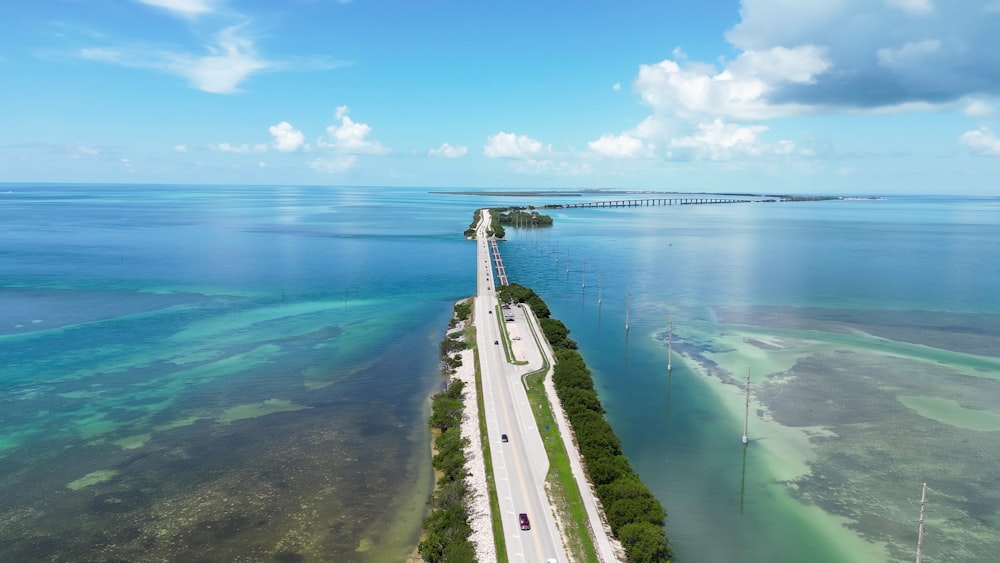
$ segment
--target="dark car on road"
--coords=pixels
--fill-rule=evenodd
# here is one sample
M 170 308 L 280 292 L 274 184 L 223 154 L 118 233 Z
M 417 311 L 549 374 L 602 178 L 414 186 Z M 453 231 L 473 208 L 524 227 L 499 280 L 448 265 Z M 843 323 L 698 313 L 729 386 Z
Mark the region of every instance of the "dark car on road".
M 508 439 L 508 435 L 506 434 L 502 434 L 501 436 L 501 440 L 503 443 L 507 443 L 509 441 Z
M 520 529 L 525 531 L 530 529 L 530 523 L 528 517 L 526 513 L 519 513 L 519 519 Z

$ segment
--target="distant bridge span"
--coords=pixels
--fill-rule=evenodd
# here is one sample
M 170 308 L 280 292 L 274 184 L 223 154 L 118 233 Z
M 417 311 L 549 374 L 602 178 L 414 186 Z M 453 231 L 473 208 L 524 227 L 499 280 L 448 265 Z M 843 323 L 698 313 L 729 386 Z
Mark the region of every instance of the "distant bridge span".
M 716 204 L 733 203 L 749 203 L 757 200 L 746 199 L 689 197 L 687 198 L 658 198 L 628 199 L 592 202 L 567 203 L 563 204 L 547 204 L 543 208 L 600 208 L 623 207 L 633 207 L 679 205 Z

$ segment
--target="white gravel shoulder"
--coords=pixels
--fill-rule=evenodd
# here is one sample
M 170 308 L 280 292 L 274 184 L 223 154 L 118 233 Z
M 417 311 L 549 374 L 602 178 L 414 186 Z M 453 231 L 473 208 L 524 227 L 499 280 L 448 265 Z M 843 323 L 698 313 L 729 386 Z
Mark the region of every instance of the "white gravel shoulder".
M 469 491 L 468 503 L 469 521 L 472 532 L 470 540 L 475 550 L 477 561 L 484 563 L 497 561 L 492 530 L 492 524 L 481 436 L 479 430 L 478 398 L 475 377 L 475 357 L 472 349 L 461 351 L 462 364 L 451 377 L 465 382 L 463 402 L 465 406 L 461 426 L 461 435 L 469 439 L 469 444 L 465 451 L 467 463 L 465 468 L 470 472 L 465 481 Z M 464 325 L 460 324 L 453 330 L 464 330 Z

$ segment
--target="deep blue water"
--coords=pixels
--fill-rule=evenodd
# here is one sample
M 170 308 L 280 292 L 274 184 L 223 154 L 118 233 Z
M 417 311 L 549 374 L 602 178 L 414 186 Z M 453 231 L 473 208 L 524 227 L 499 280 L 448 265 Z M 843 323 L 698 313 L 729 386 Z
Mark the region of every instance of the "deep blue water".
M 228 559 L 235 557 L 394 561 L 414 546 L 431 477 L 424 420 L 427 395 L 440 385 L 436 348 L 454 302 L 474 292 L 474 246 L 461 236 L 477 206 L 564 202 L 564 198 L 449 195 L 413 188 L 12 185 L 0 192 L 0 418 L 0 558 L 10 560 L 161 557 Z M 771 460 L 733 446 L 733 416 L 719 404 L 718 386 L 696 368 L 699 353 L 721 361 L 721 373 L 738 376 L 720 353 L 735 329 L 790 339 L 813 338 L 823 346 L 796 351 L 805 360 L 823 351 L 854 354 L 857 366 L 875 365 L 889 341 L 920 348 L 948 369 L 946 397 L 999 397 L 992 356 L 974 341 L 953 342 L 948 334 L 990 335 L 1000 309 L 1000 200 L 993 198 L 902 197 L 883 200 L 557 210 L 552 229 L 510 230 L 502 248 L 510 278 L 537 290 L 578 339 L 627 454 L 669 510 L 668 528 L 680 561 L 859 560 L 858 550 L 831 537 L 821 514 L 839 506 L 826 481 L 779 482 Z M 902 520 L 897 495 L 875 495 L 876 479 L 858 485 L 863 492 L 846 535 L 888 547 L 894 558 L 908 543 L 907 531 L 867 522 Z M 833 462 L 818 442 L 813 472 L 848 478 L 879 475 L 883 467 L 863 461 Z M 940 485 L 956 521 L 996 522 L 996 509 L 962 503 L 959 492 Z M 672 314 L 679 355 L 669 382 L 665 377 L 663 334 Z M 993 547 L 988 536 L 934 544 L 944 556 Z M 754 383 L 764 385 L 781 352 L 762 352 Z M 775 401 L 770 417 L 790 421 L 789 405 Z M 920 392 L 908 388 L 903 395 L 934 395 L 937 383 L 929 378 Z M 802 381 L 818 375 L 800 363 L 791 374 Z M 971 461 L 954 463 L 955 473 L 981 470 Z M 973 493 L 995 484 L 990 475 L 971 485 Z M 878 325 L 882 340 L 855 336 Z M 624 334 L 625 294 L 629 293 L 629 332 Z M 844 448 L 872 439 L 844 437 Z M 870 446 L 895 455 L 896 448 L 879 442 Z M 966 383 L 970 364 L 984 372 Z M 824 316 L 833 311 L 842 316 L 835 327 Z

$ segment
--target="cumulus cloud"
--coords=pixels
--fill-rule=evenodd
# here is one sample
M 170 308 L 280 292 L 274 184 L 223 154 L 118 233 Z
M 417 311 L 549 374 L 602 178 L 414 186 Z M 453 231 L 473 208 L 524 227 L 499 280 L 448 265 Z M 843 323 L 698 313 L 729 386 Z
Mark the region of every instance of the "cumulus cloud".
M 591 152 L 598 156 L 614 158 L 636 158 L 652 156 L 656 146 L 645 144 L 642 139 L 637 138 L 627 133 L 617 135 L 604 135 L 594 141 L 589 142 L 588 146 Z
M 995 48 L 996 17 L 988 13 L 989 2 L 932 2 L 928 0 L 840 0 L 836 2 L 790 2 L 786 0 L 742 0 L 741 21 L 725 35 L 732 45 L 743 52 L 814 45 L 823 48 L 830 67 L 809 83 L 794 82 L 775 84 L 766 96 L 768 104 L 795 104 L 821 111 L 835 111 L 841 108 L 862 109 L 883 108 L 908 104 L 911 108 L 950 103 L 969 96 L 990 96 L 1000 94 L 1000 51 Z
M 524 135 L 519 136 L 513 133 L 500 132 L 487 138 L 487 142 L 483 150 L 485 156 L 492 158 L 527 159 L 540 155 L 546 152 L 550 152 L 551 148 L 543 146 L 541 142 Z
M 273 139 L 272 147 L 281 152 L 293 152 L 305 146 L 305 136 L 301 131 L 296 129 L 288 122 L 283 121 L 275 125 L 270 126 L 268 130 Z
M 319 138 L 316 143 L 316 149 L 329 152 L 327 156 L 321 156 L 309 162 L 308 167 L 321 172 L 336 174 L 345 172 L 355 166 L 359 161 L 359 155 L 380 155 L 387 154 L 392 151 L 378 142 L 369 139 L 372 129 L 368 124 L 356 122 L 349 116 L 350 110 L 348 106 L 344 105 L 336 108 L 334 118 L 339 122 L 329 125 L 326 129 L 326 137 Z
M 709 62 L 692 61 L 678 47 L 664 60 L 640 66 L 633 87 L 651 113 L 640 124 L 618 135 L 606 135 L 588 144 L 591 155 L 626 158 L 657 148 L 668 157 L 722 159 L 790 155 L 809 156 L 809 150 L 786 140 L 766 140 L 766 120 L 795 115 L 834 114 L 847 112 L 894 113 L 961 108 L 972 118 L 992 115 L 991 101 L 1000 95 L 1000 51 L 994 47 L 1000 0 L 969 2 L 939 2 L 935 0 L 838 0 L 834 2 L 796 2 L 788 0 L 740 0 L 740 21 L 725 34 L 738 55 Z M 970 131 L 962 141 L 980 154 L 992 154 L 992 132 Z
M 795 145 L 789 141 L 768 144 L 762 137 L 768 127 L 751 124 L 772 118 L 813 112 L 810 106 L 790 101 L 778 102 L 771 97 L 788 85 L 811 85 L 831 69 L 826 49 L 816 45 L 800 45 L 793 47 L 778 46 L 745 51 L 731 61 L 720 66 L 689 61 L 682 51 L 675 50 L 672 59 L 649 65 L 641 65 L 634 86 L 644 104 L 650 107 L 652 114 L 631 130 L 618 135 L 606 135 L 588 145 L 593 154 L 622 158 L 652 156 L 657 145 L 664 147 L 668 158 L 725 160 L 755 156 L 780 156 L 795 153 Z
M 460 158 L 465 156 L 468 152 L 468 148 L 464 146 L 454 146 L 446 142 L 438 148 L 429 150 L 428 153 L 430 156 L 447 158 Z
M 985 156 L 1000 156 L 1000 139 L 989 129 L 984 127 L 977 130 L 968 131 L 961 135 L 959 139 L 960 143 L 968 147 L 973 154 Z
M 673 61 L 668 59 L 652 65 L 641 65 L 635 86 L 643 101 L 658 113 L 686 118 L 709 117 L 727 117 L 745 120 L 761 119 L 802 112 L 803 106 L 791 102 L 776 103 L 769 97 L 786 84 L 810 84 L 830 67 L 824 48 L 811 45 L 803 45 L 792 48 L 774 47 L 765 50 L 745 52 L 721 70 L 713 65 Z
M 706 158 L 712 160 L 729 160 L 738 156 L 758 156 L 764 154 L 787 154 L 794 151 L 794 144 L 789 141 L 781 141 L 774 145 L 768 145 L 761 142 L 759 135 L 768 129 L 763 125 L 743 126 L 724 122 L 718 119 L 711 123 L 698 125 L 696 132 L 689 136 L 672 139 L 669 146 L 671 156 L 685 156 L 691 152 L 695 158 Z
M 336 108 L 335 119 L 339 120 L 339 124 L 332 124 L 326 128 L 327 138 L 318 140 L 318 145 L 323 148 L 346 154 L 386 154 L 392 151 L 378 142 L 367 139 L 372 129 L 368 124 L 353 121 L 349 115 L 349 109 L 347 105 Z
M 174 14 L 189 18 L 193 18 L 201 15 L 210 13 L 215 11 L 216 0 L 138 0 L 140 3 L 166 10 Z

